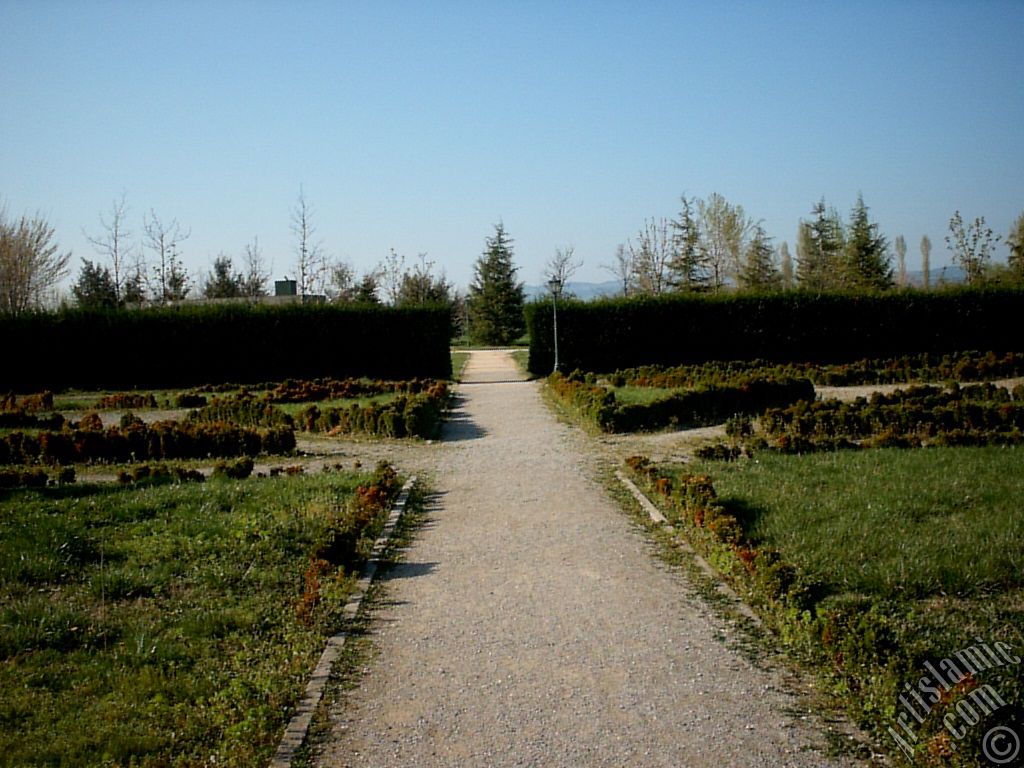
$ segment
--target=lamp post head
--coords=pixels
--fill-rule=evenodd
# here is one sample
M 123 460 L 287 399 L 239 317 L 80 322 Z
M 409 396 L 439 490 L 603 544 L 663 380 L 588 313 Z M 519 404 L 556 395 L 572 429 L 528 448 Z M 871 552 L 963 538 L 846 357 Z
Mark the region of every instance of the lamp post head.
M 561 292 L 563 284 L 561 279 L 557 277 L 552 277 L 548 282 L 548 287 L 551 292 L 553 296 L 559 296 Z

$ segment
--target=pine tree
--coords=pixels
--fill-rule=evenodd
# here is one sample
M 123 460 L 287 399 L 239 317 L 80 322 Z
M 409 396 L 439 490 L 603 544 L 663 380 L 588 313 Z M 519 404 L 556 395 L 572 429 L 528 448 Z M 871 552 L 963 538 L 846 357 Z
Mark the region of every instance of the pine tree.
M 85 308 L 110 308 L 117 307 L 119 303 L 116 284 L 109 268 L 95 264 L 82 258 L 83 265 L 77 281 L 72 287 L 72 292 L 79 306 Z
M 681 210 L 679 218 L 671 221 L 670 225 L 673 231 L 672 241 L 673 251 L 668 263 L 670 285 L 677 290 L 691 292 L 708 290 L 709 284 L 709 257 L 701 242 L 701 233 L 698 219 L 694 214 L 693 204 L 684 194 L 681 199 Z
M 233 272 L 233 263 L 231 257 L 221 253 L 214 260 L 212 273 L 206 279 L 202 287 L 202 294 L 204 298 L 211 299 L 236 298 L 244 295 L 245 283 L 245 278 L 242 274 Z
M 843 286 L 842 256 L 844 248 L 844 235 L 842 223 L 834 208 L 826 208 L 824 198 L 812 208 L 813 221 L 809 222 L 801 221 L 798 232 L 797 251 L 797 282 L 802 289 L 816 291 L 835 289 Z
M 352 300 L 354 304 L 369 305 L 380 305 L 381 301 L 377 294 L 378 290 L 377 277 L 372 273 L 365 273 L 361 281 L 355 287 Z
M 495 225 L 495 235 L 486 239 L 485 250 L 475 264 L 474 277 L 469 290 L 469 305 L 470 335 L 474 342 L 489 345 L 506 345 L 513 342 L 521 336 L 525 330 L 523 312 L 524 296 L 522 283 L 516 281 L 517 268 L 513 264 L 512 240 L 504 230 L 503 223 Z
M 753 229 L 751 236 L 743 255 L 743 259 L 738 277 L 740 287 L 748 290 L 759 291 L 776 291 L 782 289 L 782 276 L 774 260 L 774 251 L 769 238 L 761 224 L 756 224 Z
M 845 283 L 848 287 L 861 290 L 883 290 L 892 287 L 892 269 L 888 252 L 888 241 L 878 231 L 878 225 L 870 221 L 867 207 L 864 203 L 863 197 L 859 195 L 851 214 L 847 239 L 844 250 L 844 261 Z

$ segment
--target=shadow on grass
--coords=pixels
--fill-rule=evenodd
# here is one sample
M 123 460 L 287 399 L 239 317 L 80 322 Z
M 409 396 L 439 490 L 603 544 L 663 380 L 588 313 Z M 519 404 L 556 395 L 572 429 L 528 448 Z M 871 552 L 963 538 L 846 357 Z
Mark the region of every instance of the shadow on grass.
M 7 501 L 28 494 L 33 494 L 40 498 L 52 500 L 79 499 L 117 494 L 133 487 L 115 483 L 77 483 L 60 486 L 50 486 L 42 488 L 17 488 L 0 490 L 0 502 Z
M 769 514 L 769 511 L 742 498 L 737 497 L 723 496 L 719 500 L 727 513 L 731 515 L 740 523 L 745 535 L 754 547 L 759 547 L 765 543 L 750 533 L 756 529 L 759 522 L 764 515 Z M 806 598 L 813 603 L 817 603 L 829 596 L 842 593 L 834 586 L 817 580 L 805 582 Z

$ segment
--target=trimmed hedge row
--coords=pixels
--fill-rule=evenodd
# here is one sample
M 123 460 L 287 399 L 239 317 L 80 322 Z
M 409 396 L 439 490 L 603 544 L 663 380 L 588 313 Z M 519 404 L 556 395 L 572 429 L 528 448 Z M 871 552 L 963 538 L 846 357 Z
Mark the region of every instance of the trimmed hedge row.
M 928 386 L 913 387 L 886 395 L 875 393 L 870 399 L 860 398 L 853 402 L 844 403 L 837 400 L 801 402 L 784 409 L 768 409 L 760 419 L 759 430 L 768 447 L 784 452 L 793 453 L 861 447 L 919 447 L 923 445 L 963 445 L 1016 444 L 1024 442 L 1024 384 L 1011 390 L 989 384 L 944 389 Z
M 450 374 L 450 313 L 446 307 L 397 309 L 295 304 L 286 306 L 225 304 L 130 310 L 67 310 L 0 317 L 6 364 L 0 376 L 0 391 L 30 392 L 48 388 L 114 389 L 190 387 L 213 381 L 255 382 L 324 377 L 365 377 L 392 379 L 420 377 L 447 378 Z
M 614 386 L 632 386 L 666 388 L 689 387 L 713 383 L 731 383 L 741 377 L 780 378 L 808 378 L 817 385 L 832 386 L 847 386 L 923 382 L 971 382 L 1024 376 L 1024 352 L 1005 353 L 966 351 L 942 356 L 925 354 L 885 359 L 865 359 L 843 364 L 771 363 L 762 360 L 744 361 L 717 361 L 685 366 L 644 366 L 616 371 L 607 377 Z
M 338 380 L 326 378 L 311 381 L 303 380 L 288 380 L 274 386 L 266 395 L 267 400 L 274 403 L 297 403 L 336 399 L 351 399 L 390 393 L 416 394 L 429 389 L 437 384 L 437 380 L 416 378 L 405 381 L 394 381 L 351 379 Z
M 297 423 L 300 428 L 309 432 L 325 432 L 333 434 L 363 433 L 380 437 L 401 438 L 411 436 L 429 439 L 438 436 L 448 400 L 448 390 L 445 382 L 438 382 L 425 392 L 409 395 L 401 395 L 386 403 L 371 402 L 365 405 L 354 403 L 347 407 L 322 409 L 312 404 L 298 414 Z
M 212 424 L 225 423 L 249 428 L 266 427 L 294 428 L 294 419 L 280 408 L 271 404 L 265 398 L 256 398 L 251 395 L 245 394 L 226 398 L 214 397 L 209 403 L 189 413 L 186 418 L 187 422 L 199 424 Z
M 66 430 L 29 435 L 19 432 L 13 432 L 0 439 L 0 465 L 21 464 L 37 464 L 58 465 L 80 463 L 117 463 L 138 461 L 217 457 L 255 456 L 262 453 L 275 454 L 289 453 L 295 449 L 294 430 L 287 428 L 248 429 L 226 424 L 194 424 L 175 422 L 158 422 L 150 425 L 134 424 L 127 428 L 110 427 L 104 430 Z
M 954 289 L 932 292 L 897 292 L 881 294 L 811 294 L 800 292 L 761 295 L 741 294 L 654 297 L 565 303 L 558 306 L 560 369 L 608 372 L 643 365 L 676 365 L 718 360 L 762 360 L 776 362 L 842 363 L 861 359 L 895 357 L 928 353 L 938 355 L 973 349 L 1006 351 L 1024 348 L 1024 291 L 1011 289 Z M 529 370 L 546 375 L 553 367 L 552 309 L 550 303 L 534 303 L 525 307 L 530 340 Z
M 751 414 L 815 397 L 814 385 L 807 379 L 788 379 L 770 380 L 753 378 L 728 385 L 708 385 L 674 393 L 645 404 L 620 404 L 613 391 L 601 386 L 593 386 L 573 375 L 565 377 L 557 373 L 547 379 L 552 391 L 565 402 L 606 432 L 628 432 L 677 427 L 686 428 L 718 424 L 737 414 Z

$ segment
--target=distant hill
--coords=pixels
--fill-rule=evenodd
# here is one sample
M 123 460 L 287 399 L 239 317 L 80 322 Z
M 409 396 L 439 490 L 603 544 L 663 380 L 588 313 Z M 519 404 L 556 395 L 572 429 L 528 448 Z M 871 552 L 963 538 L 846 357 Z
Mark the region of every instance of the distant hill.
M 945 266 L 936 268 L 930 270 L 930 285 L 935 286 L 943 283 L 950 284 L 959 284 L 965 282 L 966 275 L 962 268 L 955 266 Z M 907 276 L 909 284 L 915 286 L 919 286 L 923 285 L 923 273 L 919 270 L 915 271 L 908 271 Z
M 585 282 L 569 282 L 563 292 L 581 300 L 590 300 L 602 297 L 613 297 L 620 296 L 622 292 L 621 283 L 613 280 L 599 283 Z M 932 269 L 930 273 L 930 283 L 932 287 L 942 284 L 959 284 L 965 282 L 965 273 L 959 266 L 945 266 Z M 548 290 L 545 285 L 524 285 L 525 296 L 528 301 L 549 297 Z M 923 272 L 918 271 L 908 271 L 907 278 L 910 285 L 919 287 L 923 285 Z
M 582 282 L 568 282 L 563 290 L 563 295 L 570 295 L 581 300 L 589 300 L 601 297 L 613 297 L 621 294 L 621 285 L 617 280 L 598 283 Z M 525 285 L 524 292 L 527 300 L 533 300 L 549 296 L 547 285 Z

